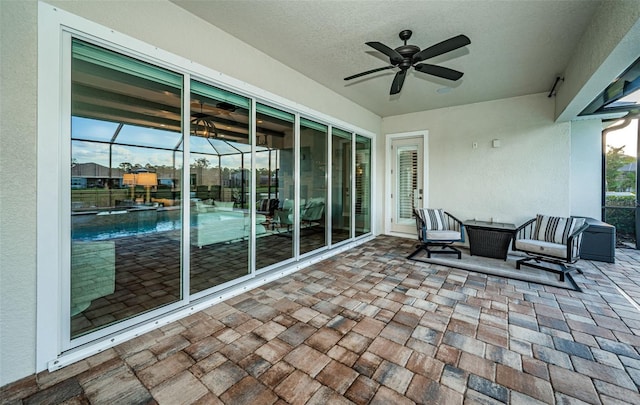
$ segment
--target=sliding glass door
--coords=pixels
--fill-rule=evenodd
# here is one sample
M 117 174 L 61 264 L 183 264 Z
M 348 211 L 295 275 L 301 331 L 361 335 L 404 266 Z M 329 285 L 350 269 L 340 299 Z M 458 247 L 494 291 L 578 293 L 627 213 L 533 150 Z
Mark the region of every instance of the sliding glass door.
M 352 154 L 352 134 L 336 128 L 332 128 L 332 169 L 331 173 L 332 185 L 332 198 L 331 239 L 331 243 L 335 244 L 351 238 L 352 231 L 351 217 L 352 219 L 351 204 L 352 192 L 351 193 Z
M 256 221 L 256 269 L 260 270 L 288 260 L 294 257 L 295 191 L 295 118 L 293 114 L 258 103 L 256 107 L 256 176 L 257 180 L 256 191 L 257 202 L 255 215 Z
M 58 244 L 64 261 L 60 275 L 63 285 L 61 289 L 63 350 L 70 349 L 185 307 L 191 302 L 250 279 L 258 272 L 267 273 L 314 255 L 331 246 L 371 232 L 371 139 L 257 101 L 171 70 L 77 39 L 71 39 L 70 98 L 69 134 L 63 134 L 70 149 L 61 153 L 69 180 L 60 205 L 66 208 L 62 229 L 69 234 Z
M 327 218 L 326 214 L 327 192 L 327 156 L 328 128 L 324 125 L 302 118 L 300 125 L 300 184 L 301 196 L 300 203 L 301 207 L 300 228 L 300 255 L 325 247 L 327 243 Z
M 72 44 L 71 91 L 70 240 L 70 298 L 69 305 L 70 323 L 69 338 L 73 339 L 182 300 L 181 220 L 182 176 L 183 161 L 181 124 L 182 76 L 157 67 L 75 39 Z
M 192 80 L 191 84 L 190 159 L 189 189 L 191 210 L 190 219 L 190 294 L 196 294 L 246 276 L 250 273 L 250 216 L 251 202 L 248 197 L 251 190 L 251 168 L 250 99 Z

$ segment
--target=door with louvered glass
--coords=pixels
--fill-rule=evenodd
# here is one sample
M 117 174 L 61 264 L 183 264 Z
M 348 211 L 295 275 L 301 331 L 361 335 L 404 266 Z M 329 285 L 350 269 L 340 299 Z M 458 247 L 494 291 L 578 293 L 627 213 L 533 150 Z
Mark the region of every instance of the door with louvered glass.
M 392 151 L 392 169 L 391 178 L 393 183 L 391 197 L 392 208 L 391 227 L 392 232 L 415 234 L 415 218 L 413 212 L 414 208 L 422 207 L 424 191 L 423 178 L 423 137 L 396 139 L 391 142 Z

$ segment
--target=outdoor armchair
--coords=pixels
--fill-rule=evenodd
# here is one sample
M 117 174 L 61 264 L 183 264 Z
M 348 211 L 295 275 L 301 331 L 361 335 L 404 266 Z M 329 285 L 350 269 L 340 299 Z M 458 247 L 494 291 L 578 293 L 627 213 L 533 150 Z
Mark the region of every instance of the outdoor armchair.
M 589 227 L 584 218 L 568 217 L 557 217 L 538 214 L 535 218 L 529 220 L 516 229 L 511 250 L 525 253 L 527 257 L 517 260 L 516 265 L 517 270 L 523 265 L 559 274 L 560 281 L 564 281 L 565 274 L 574 270 L 581 273 L 580 269 L 570 265 L 576 263 L 580 258 L 580 250 L 583 232 Z M 548 267 L 539 263 L 547 263 L 556 266 Z
M 414 212 L 416 220 L 418 239 L 420 243 L 417 248 L 407 259 L 411 259 L 421 251 L 426 251 L 428 259 L 433 254 L 456 254 L 459 260 L 461 258 L 461 254 L 460 250 L 453 246 L 452 243 L 465 241 L 464 226 L 461 221 L 442 209 L 416 208 Z

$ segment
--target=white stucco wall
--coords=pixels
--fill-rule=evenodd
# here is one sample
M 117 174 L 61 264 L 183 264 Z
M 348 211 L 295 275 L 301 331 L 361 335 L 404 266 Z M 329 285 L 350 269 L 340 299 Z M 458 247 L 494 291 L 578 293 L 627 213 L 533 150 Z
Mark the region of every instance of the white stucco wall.
M 571 121 L 571 215 L 591 217 L 601 219 L 602 147 L 602 124 L 600 119 Z
M 35 364 L 36 286 L 36 134 L 37 37 L 36 8 L 35 3 L 0 1 L 0 170 L 2 177 L 0 184 L 0 386 L 15 379 L 33 373 Z
M 554 100 L 542 94 L 519 97 L 383 118 L 382 134 L 429 130 L 429 154 L 427 163 L 429 168 L 428 193 L 430 207 L 443 207 L 462 220 L 473 218 L 484 220 L 504 221 L 519 224 L 539 213 L 558 215 L 570 215 L 572 210 L 570 197 L 571 175 L 571 143 L 569 123 L 554 123 Z M 384 143 L 379 141 L 377 150 L 379 162 L 384 162 Z M 493 139 L 500 139 L 500 148 L 492 148 Z M 377 175 L 381 176 L 385 169 L 379 166 Z M 471 147 L 475 141 L 479 144 L 477 150 Z
M 1 135 L 0 164 L 3 180 L 0 184 L 0 266 L 0 387 L 36 371 L 36 228 L 37 54 L 37 1 L 0 1 L 0 40 L 2 76 L 0 124 Z M 149 2 L 125 1 L 53 1 L 49 3 L 62 9 L 218 71 L 306 107 L 377 134 L 382 121 L 379 117 L 199 19 L 195 18 L 172 3 L 164 0 L 156 0 L 151 8 Z

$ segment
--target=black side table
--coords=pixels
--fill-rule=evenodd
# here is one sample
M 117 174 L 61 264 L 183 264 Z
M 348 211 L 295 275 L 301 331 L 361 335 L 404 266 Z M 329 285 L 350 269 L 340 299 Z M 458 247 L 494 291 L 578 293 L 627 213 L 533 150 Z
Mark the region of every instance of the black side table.
M 506 261 L 509 247 L 516 228 L 515 224 L 472 220 L 468 220 L 463 223 L 469 238 L 470 254 L 474 255 L 501 259 Z

